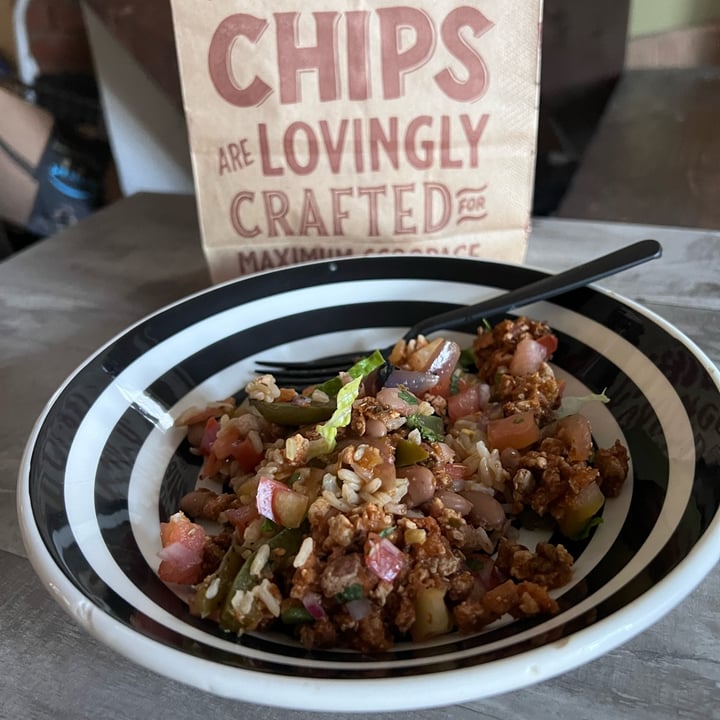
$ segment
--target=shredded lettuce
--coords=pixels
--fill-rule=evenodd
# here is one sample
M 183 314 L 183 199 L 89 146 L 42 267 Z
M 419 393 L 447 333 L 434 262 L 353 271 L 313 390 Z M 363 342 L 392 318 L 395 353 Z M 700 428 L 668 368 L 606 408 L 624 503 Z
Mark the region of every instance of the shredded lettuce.
M 375 350 L 373 353 L 359 360 L 351 367 L 346 372 L 351 378 L 355 379 L 364 377 L 374 370 L 383 365 L 386 361 L 382 354 L 379 350 Z M 330 397 L 335 397 L 343 386 L 343 382 L 338 375 L 317 386 L 316 389 L 322 391 Z
M 346 373 L 354 379 L 344 385 L 339 375 L 317 387 L 330 396 L 336 396 L 336 408 L 332 415 L 325 423 L 317 425 L 316 429 L 321 437 L 310 442 L 308 458 L 331 453 L 335 449 L 337 430 L 350 424 L 353 403 L 358 397 L 362 380 L 368 374 L 385 363 L 385 359 L 379 350 L 375 350 L 372 354 L 360 360 L 349 369 Z
M 556 413 L 557 419 L 578 413 L 581 407 L 586 403 L 596 401 L 605 404 L 609 402 L 610 398 L 606 396 L 604 389 L 600 394 L 593 393 L 583 396 L 573 396 L 563 397 L 561 404 Z
M 329 447 L 328 452 L 334 449 L 337 432 L 338 428 L 347 426 L 349 424 L 351 417 L 352 406 L 359 393 L 362 377 L 358 377 L 353 380 L 342 387 L 337 395 L 336 408 L 332 416 L 324 423 L 316 427 L 317 431 L 326 442 Z

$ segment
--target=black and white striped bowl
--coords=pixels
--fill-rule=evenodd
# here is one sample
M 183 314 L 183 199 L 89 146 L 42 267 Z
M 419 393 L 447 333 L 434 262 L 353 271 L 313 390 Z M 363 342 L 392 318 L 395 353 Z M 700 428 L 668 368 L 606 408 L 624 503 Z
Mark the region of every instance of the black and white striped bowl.
M 573 395 L 605 389 L 612 402 L 587 407 L 599 445 L 610 445 L 618 436 L 630 448 L 633 472 L 620 497 L 606 504 L 603 522 L 589 541 L 572 548 L 577 558 L 574 581 L 557 595 L 562 611 L 551 619 L 499 624 L 476 636 L 451 635 L 424 645 L 400 645 L 388 654 L 370 657 L 347 652 L 308 651 L 280 635 L 248 634 L 234 641 L 209 623 L 190 616 L 183 602 L 157 578 L 160 522 L 174 512 L 182 495 L 193 486 L 198 468 L 172 421 L 184 408 L 233 394 L 245 385 L 258 358 L 311 358 L 334 351 L 384 346 L 419 318 L 534 280 L 542 273 L 526 268 L 470 260 L 403 256 L 325 261 L 248 277 L 207 290 L 144 319 L 98 351 L 63 384 L 39 418 L 27 446 L 19 481 L 19 515 L 30 560 L 51 593 L 90 633 L 141 665 L 216 694 L 256 703 L 330 711 L 388 711 L 450 704 L 508 691 L 557 675 L 612 649 L 659 619 L 698 584 L 720 557 L 720 434 L 720 376 L 709 360 L 681 333 L 638 305 L 599 289 L 582 289 L 523 310 L 552 324 L 561 341 L 553 362 Z

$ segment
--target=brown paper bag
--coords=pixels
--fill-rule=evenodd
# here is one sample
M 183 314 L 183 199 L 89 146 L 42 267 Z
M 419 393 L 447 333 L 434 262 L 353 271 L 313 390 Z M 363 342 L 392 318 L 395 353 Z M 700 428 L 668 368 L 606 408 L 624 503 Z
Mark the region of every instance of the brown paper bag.
M 177 45 L 189 131 L 204 249 L 215 281 L 306 260 L 371 253 L 433 253 L 521 262 L 525 253 L 533 186 L 537 116 L 541 0 L 489 0 L 463 5 L 443 0 L 417 0 L 398 6 L 359 2 L 276 0 L 271 6 L 239 0 L 208 2 L 172 0 Z

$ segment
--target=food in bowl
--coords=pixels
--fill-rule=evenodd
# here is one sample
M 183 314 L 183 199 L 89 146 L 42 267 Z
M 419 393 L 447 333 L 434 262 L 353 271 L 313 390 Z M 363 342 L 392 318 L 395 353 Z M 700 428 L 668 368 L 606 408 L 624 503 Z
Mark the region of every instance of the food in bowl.
M 549 363 L 559 341 L 547 324 L 522 317 L 479 328 L 471 347 L 463 350 L 453 340 L 421 337 L 397 343 L 387 362 L 377 351 L 323 384 L 300 389 L 279 387 L 271 374 L 253 378 L 240 401 L 233 398 L 185 411 L 175 423 L 188 428 L 188 443 L 202 461 L 197 487 L 182 498 L 179 510 L 160 526 L 163 546 L 158 574 L 163 581 L 189 587 L 189 611 L 232 633 L 283 629 L 310 648 L 347 648 L 368 653 L 385 651 L 402 641 L 422 642 L 454 631 L 474 634 L 506 615 L 519 619 L 557 613 L 556 592 L 571 580 L 574 559 L 564 544 L 544 541 L 531 548 L 521 543 L 521 529 L 544 524 L 573 542 L 592 533 L 606 499 L 618 496 L 628 473 L 628 453 L 618 440 L 609 448 L 596 448 L 588 419 L 577 411 L 578 399 L 563 398 L 564 387 Z M 607 401 L 602 394 L 585 400 Z

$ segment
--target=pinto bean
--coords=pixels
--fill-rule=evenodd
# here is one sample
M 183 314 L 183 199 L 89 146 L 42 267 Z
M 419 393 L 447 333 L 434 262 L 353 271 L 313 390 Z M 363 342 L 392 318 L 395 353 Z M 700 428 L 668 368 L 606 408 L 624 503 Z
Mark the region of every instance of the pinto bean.
M 387 426 L 381 421 L 377 419 L 369 418 L 366 423 L 365 435 L 371 437 L 377 438 L 387 436 Z
M 501 463 L 505 469 L 513 473 L 518 469 L 520 460 L 520 454 L 518 450 L 509 447 L 504 449 L 500 454 Z
M 408 490 L 404 500 L 409 507 L 416 507 L 421 504 L 430 500 L 433 496 L 435 492 L 436 480 L 431 470 L 424 466 L 420 465 L 411 465 L 397 469 L 397 476 L 408 479 Z
M 207 503 L 213 501 L 218 497 L 216 493 L 206 488 L 199 488 L 188 493 L 181 498 L 180 505 L 181 510 L 187 515 L 192 518 L 196 518 L 202 516 Z
M 491 495 L 480 490 L 471 490 L 460 493 L 471 502 L 473 507 L 468 514 L 468 518 L 473 525 L 481 527 L 487 530 L 496 530 L 501 528 L 505 522 L 506 516 L 501 504 Z
M 472 509 L 472 503 L 462 495 L 451 490 L 445 489 L 438 492 L 437 496 L 446 508 L 453 510 L 464 516 L 470 513 Z

